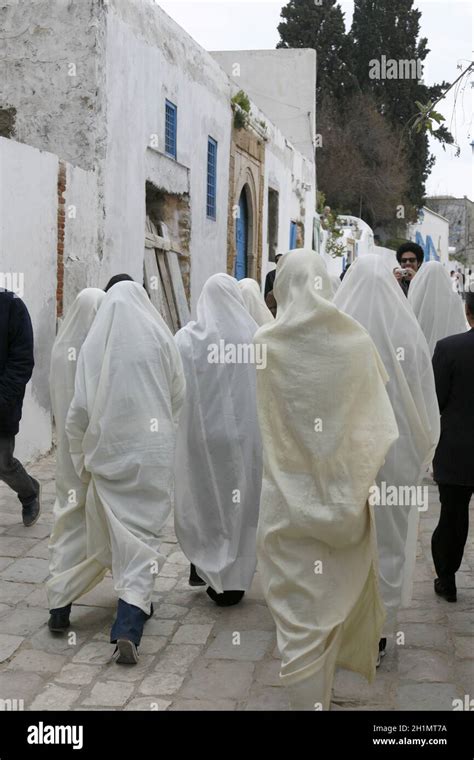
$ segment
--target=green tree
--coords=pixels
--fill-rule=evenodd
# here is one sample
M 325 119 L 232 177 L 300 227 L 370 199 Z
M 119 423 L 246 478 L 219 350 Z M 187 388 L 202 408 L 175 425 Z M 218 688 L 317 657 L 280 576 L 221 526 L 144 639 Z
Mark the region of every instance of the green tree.
M 430 153 L 427 133 L 410 129 L 419 110 L 417 103 L 435 102 L 448 85 L 444 83 L 430 86 L 425 85 L 418 76 L 423 70 L 422 63 L 430 51 L 427 38 L 419 38 L 421 12 L 413 7 L 413 0 L 355 0 L 350 38 L 352 42 L 352 62 L 354 74 L 362 90 L 371 93 L 381 114 L 389 120 L 400 137 L 408 162 L 409 174 L 408 201 L 418 208 L 422 205 L 425 192 L 425 183 L 434 163 L 434 158 Z M 406 76 L 409 69 L 402 70 L 397 73 L 406 75 L 402 78 L 374 77 L 374 61 L 381 61 L 383 55 L 388 60 L 419 62 L 417 76 L 415 67 L 411 70 L 412 76 Z M 443 143 L 453 143 L 453 138 L 445 126 L 441 125 L 431 133 Z
M 359 87 L 352 71 L 351 60 L 351 41 L 346 34 L 343 13 L 336 0 L 323 0 L 322 5 L 317 5 L 314 0 L 291 0 L 281 10 L 282 21 L 277 28 L 281 38 L 277 48 L 314 48 L 317 52 L 317 101 L 319 102 L 323 95 L 333 99 L 342 100 Z

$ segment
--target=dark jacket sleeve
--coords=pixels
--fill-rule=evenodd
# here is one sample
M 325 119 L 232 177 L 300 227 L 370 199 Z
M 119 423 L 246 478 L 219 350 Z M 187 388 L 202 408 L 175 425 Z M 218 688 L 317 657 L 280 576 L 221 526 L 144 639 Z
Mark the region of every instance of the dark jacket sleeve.
M 275 277 L 275 270 L 272 270 L 267 274 L 265 284 L 264 293 L 264 297 L 265 299 L 268 294 L 268 293 L 272 291 L 273 289 Z
M 433 365 L 438 402 L 441 414 L 442 413 L 449 399 L 451 389 L 452 375 L 452 368 L 451 363 L 446 353 L 446 349 L 438 342 L 436 345 L 432 361 Z
M 22 399 L 25 387 L 31 377 L 34 365 L 33 346 L 33 329 L 28 311 L 22 300 L 18 298 L 13 298 L 10 310 L 8 329 L 8 354 L 4 369 L 0 374 L 0 405 L 8 407 L 14 404 L 18 399 Z

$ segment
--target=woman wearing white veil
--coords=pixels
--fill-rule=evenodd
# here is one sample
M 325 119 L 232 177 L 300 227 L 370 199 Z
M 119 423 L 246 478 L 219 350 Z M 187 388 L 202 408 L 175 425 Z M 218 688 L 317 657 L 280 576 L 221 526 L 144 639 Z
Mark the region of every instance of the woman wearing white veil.
M 67 585 L 68 570 L 84 562 L 93 578 L 99 571 L 105 574 L 105 569 L 97 567 L 92 558 L 87 562 L 87 540 L 85 510 L 87 486 L 77 475 L 71 458 L 65 426 L 66 418 L 73 396 L 78 356 L 105 295 L 104 291 L 96 288 L 86 288 L 79 293 L 60 327 L 52 349 L 49 383 L 52 409 L 56 427 L 57 446 L 56 453 L 56 498 L 53 511 L 53 530 L 49 542 L 51 576 L 46 585 L 50 610 L 49 628 L 53 631 L 61 631 L 68 627 L 71 601 Z
M 261 442 L 258 428 L 256 404 L 256 368 L 252 356 L 254 349 L 252 340 L 258 326 L 246 309 L 236 280 L 225 274 L 215 274 L 205 283 L 197 305 L 197 320 L 189 323 L 176 334 L 175 339 L 182 358 L 187 384 L 186 400 L 178 431 L 175 466 L 175 525 L 177 537 L 183 551 L 191 563 L 190 585 L 198 585 L 200 577 L 209 587 L 206 592 L 220 606 L 236 604 L 250 587 L 256 566 L 256 534 L 261 483 Z M 247 361 L 238 362 L 237 350 L 245 351 Z
M 387 613 L 383 636 L 379 646 L 380 654 L 384 653 L 387 636 L 392 636 L 395 630 L 397 612 L 400 607 L 410 604 L 415 563 L 419 510 L 427 508 L 423 500 L 419 499 L 418 487 L 434 454 L 440 432 L 440 418 L 430 353 L 424 335 L 402 291 L 385 262 L 378 255 L 370 254 L 356 260 L 345 277 L 333 302 L 337 307 L 356 320 L 366 329 L 374 342 L 389 376 L 387 387 L 399 430 L 399 437 L 392 445 L 378 474 L 373 496 L 379 558 L 380 586 Z M 386 504 L 381 503 L 383 493 L 390 494 Z
M 281 680 L 289 688 L 292 708 L 308 710 L 329 709 L 335 665 L 354 670 L 370 680 L 374 678 L 378 644 L 385 614 L 378 590 L 377 553 L 372 510 L 368 502 L 370 489 L 390 447 L 397 436 L 396 422 L 385 387 L 387 376 L 372 340 L 359 324 L 333 306 L 330 281 L 320 257 L 312 251 L 301 249 L 282 256 L 275 287 L 278 310 L 276 321 L 259 329 L 253 341 L 267 350 L 266 368 L 257 373 L 258 412 L 263 441 L 264 467 L 258 531 L 258 558 L 264 593 L 276 624 L 278 645 L 282 657 Z
M 159 533 L 170 513 L 176 427 L 185 392 L 185 384 L 180 357 L 168 327 L 151 303 L 143 287 L 135 282 L 123 281 L 116 284 L 108 292 L 79 356 L 74 395 L 66 421 L 72 459 L 78 476 L 88 485 L 86 507 L 87 541 L 87 558 L 93 558 L 97 571 L 94 578 L 80 566 L 72 569 L 67 582 L 71 602 L 101 581 L 103 568 L 111 568 L 116 592 L 119 598 L 117 616 L 111 631 L 111 643 L 117 643 L 117 662 L 135 663 L 145 621 L 152 613 L 151 602 L 155 577 L 165 559 L 159 552 Z
M 453 287 L 453 283 L 447 271 L 440 262 L 431 261 L 422 265 L 411 283 L 408 293 L 408 300 L 416 316 L 428 343 L 431 355 L 433 355 L 436 344 L 439 340 L 452 335 L 468 331 L 468 327 L 464 311 L 462 299 Z
M 256 322 L 259 327 L 269 322 L 273 321 L 274 317 L 268 308 L 264 300 L 257 282 L 251 278 L 245 278 L 237 282 L 241 292 L 245 307 Z

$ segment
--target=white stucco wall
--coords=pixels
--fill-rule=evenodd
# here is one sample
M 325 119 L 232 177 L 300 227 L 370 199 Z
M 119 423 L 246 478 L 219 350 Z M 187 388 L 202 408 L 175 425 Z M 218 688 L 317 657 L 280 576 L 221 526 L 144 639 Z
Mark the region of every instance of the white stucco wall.
M 103 114 L 103 92 L 105 69 L 98 63 L 103 50 L 106 8 L 102 0 L 30 0 L 23 2 L 16 0 L 2 0 L 0 7 L 1 48 L 0 65 L 0 108 L 13 107 L 17 110 L 13 139 L 50 152 L 75 165 L 89 170 L 94 166 L 97 155 L 103 154 L 105 132 Z
M 55 335 L 57 231 L 57 188 L 58 160 L 55 156 L 7 139 L 0 138 L 0 238 L 1 268 L 5 273 L 14 272 L 24 276 L 24 292 L 22 297 L 29 311 L 33 325 L 35 341 L 35 366 L 32 378 L 26 389 L 22 420 L 15 450 L 20 460 L 29 461 L 50 450 L 52 433 L 48 383 L 50 355 Z
M 425 260 L 436 260 L 433 250 L 434 248 L 441 262 L 446 266 L 449 264 L 449 221 L 440 215 L 423 206 L 417 223 L 408 226 L 407 231 L 407 237 L 412 241 L 417 242 L 425 248 Z M 433 248 L 429 245 L 430 238 L 432 244 Z M 417 239 L 417 233 L 422 237 Z M 426 258 L 429 253 L 429 259 Z
M 156 5 L 145 0 L 122 3 L 111 0 L 108 7 L 106 48 L 107 52 L 107 154 L 104 196 L 106 214 L 103 271 L 103 279 L 119 271 L 126 271 L 138 279 L 142 278 L 145 210 L 145 181 L 150 178 L 156 183 L 160 179 L 149 174 L 151 157 L 147 155 L 147 147 L 156 135 L 158 139 L 157 151 L 164 152 L 165 115 L 165 98 L 177 105 L 177 161 L 174 191 L 178 193 L 183 191 L 183 169 L 189 169 L 189 186 L 191 202 L 191 294 L 193 311 L 204 281 L 212 274 L 226 269 L 226 258 L 230 136 L 231 131 L 230 84 L 226 75 L 214 60 Z M 218 142 L 217 221 L 208 220 L 206 213 L 207 141 L 209 135 Z M 162 185 L 168 191 L 173 190 L 173 173 L 166 172 Z
M 262 233 L 263 237 L 262 270 L 262 288 L 267 273 L 275 267 L 274 262 L 269 261 L 268 218 L 268 194 L 269 188 L 277 191 L 279 195 L 279 215 L 277 252 L 283 253 L 289 250 L 291 221 L 303 223 L 305 247 L 312 248 L 313 220 L 315 215 L 316 193 L 314 162 L 302 155 L 283 134 L 256 105 L 252 103 L 252 116 L 257 122 L 264 121 L 266 125 L 265 160 L 263 218 Z
M 256 104 L 293 144 L 295 148 L 310 160 L 314 160 L 314 139 L 316 128 L 316 51 L 312 49 L 279 49 L 277 50 L 244 50 L 211 52 L 214 57 L 224 69 L 238 89 L 244 90 L 252 101 Z
M 98 197 L 97 176 L 96 172 L 88 171 L 66 164 L 65 219 L 64 246 L 64 313 L 68 309 L 79 291 L 86 287 L 105 287 L 101 274 L 101 265 L 97 251 L 98 217 L 101 212 Z

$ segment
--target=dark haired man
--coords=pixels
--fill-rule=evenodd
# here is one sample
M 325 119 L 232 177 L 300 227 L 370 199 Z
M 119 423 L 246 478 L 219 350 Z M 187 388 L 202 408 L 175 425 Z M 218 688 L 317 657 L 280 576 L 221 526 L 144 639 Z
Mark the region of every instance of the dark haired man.
M 408 295 L 409 286 L 411 281 L 421 266 L 424 260 L 424 252 L 420 245 L 409 241 L 400 246 L 396 253 L 397 260 L 401 266 L 395 268 L 393 272 L 403 291 L 406 296 Z
M 104 289 L 106 293 L 116 284 L 123 281 L 133 281 L 132 277 L 125 273 L 121 273 L 116 275 L 111 278 Z
M 17 495 L 22 505 L 22 515 L 24 527 L 30 527 L 36 523 L 40 514 L 40 483 L 30 476 L 19 461 L 14 457 L 15 437 L 19 430 L 25 387 L 31 377 L 34 365 L 33 350 L 33 332 L 29 313 L 23 301 L 13 293 L 5 290 L 0 290 L 0 479 L 8 485 Z
M 455 602 L 457 598 L 455 575 L 461 564 L 469 527 L 469 503 L 474 490 L 474 414 L 473 391 L 474 363 L 474 292 L 467 292 L 465 310 L 471 330 L 445 338 L 437 342 L 433 358 L 433 365 L 441 417 L 441 436 L 433 461 L 434 479 L 438 484 L 441 506 L 439 522 L 432 536 L 432 554 L 437 576 L 434 583 L 435 592 L 449 602 Z

